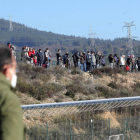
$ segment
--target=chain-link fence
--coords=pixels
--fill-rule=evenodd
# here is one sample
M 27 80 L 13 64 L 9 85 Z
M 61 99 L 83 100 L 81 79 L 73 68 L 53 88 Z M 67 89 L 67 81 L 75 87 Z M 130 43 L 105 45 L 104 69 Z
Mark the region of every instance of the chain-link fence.
M 139 140 L 140 138 L 140 97 L 128 97 L 130 98 L 107 99 L 87 101 L 72 102 L 64 103 L 41 104 L 39 105 L 28 105 L 22 106 L 23 110 L 23 115 L 26 127 L 26 136 L 27 140 L 103 140 L 110 139 Z
M 27 126 L 26 129 L 27 139 L 30 140 L 106 140 L 108 139 L 109 140 L 109 136 L 116 135 L 123 135 L 119 138 L 121 139 L 128 140 L 139 140 L 140 138 L 140 117 L 134 117 L 130 118 L 127 118 L 117 119 L 115 123 L 110 118 L 106 120 L 93 120 L 95 119 L 87 120 L 78 120 L 74 121 L 74 122 L 70 120 L 65 122 L 53 123 L 47 123 L 43 125 L 39 125 Z

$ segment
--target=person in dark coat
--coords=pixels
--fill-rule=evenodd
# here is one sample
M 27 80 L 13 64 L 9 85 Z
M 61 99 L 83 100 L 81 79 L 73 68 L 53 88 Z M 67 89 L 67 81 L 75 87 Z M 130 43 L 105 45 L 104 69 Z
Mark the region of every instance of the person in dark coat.
M 42 49 L 39 49 L 39 52 L 37 54 L 37 61 L 39 66 L 42 66 L 43 58 Z
M 60 53 L 61 53 L 61 50 L 59 48 L 58 51 L 56 54 L 57 61 L 57 65 L 59 65 L 60 60 L 62 60 L 62 57 Z
M 113 56 L 111 53 L 108 57 L 108 58 L 110 64 L 110 66 L 113 70 L 113 59 L 114 61 Z
M 63 64 L 66 65 L 66 61 L 69 54 L 67 51 L 63 56 Z
M 77 53 L 73 53 L 75 54 L 71 57 L 73 57 L 73 61 L 75 69 L 77 66 L 78 68 L 77 57 Z
M 66 64 L 68 69 L 70 70 L 71 68 L 71 59 L 68 53 L 66 60 Z
M 95 54 L 96 62 L 96 68 L 100 67 L 99 66 L 99 61 L 100 61 L 99 57 L 99 53 L 98 52 Z

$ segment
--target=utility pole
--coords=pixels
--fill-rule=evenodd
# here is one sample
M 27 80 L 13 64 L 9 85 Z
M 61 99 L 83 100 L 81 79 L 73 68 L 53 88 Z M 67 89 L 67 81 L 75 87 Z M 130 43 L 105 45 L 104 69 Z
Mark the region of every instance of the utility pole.
M 13 28 L 11 18 L 11 14 L 9 17 L 10 26 L 9 24 L 9 31 L 13 31 Z
M 93 33 L 92 27 L 90 25 L 90 30 L 89 37 L 91 40 L 90 46 L 93 47 L 95 44 L 95 37 L 96 33 Z
M 134 36 L 132 36 L 132 34 L 131 27 L 134 26 L 135 26 L 135 30 L 136 29 L 136 25 L 133 24 L 134 21 L 130 22 L 132 23 L 128 23 L 124 22 L 125 26 L 124 24 L 123 28 L 126 27 L 127 27 L 127 31 L 128 45 L 128 50 L 129 48 L 128 54 L 130 55 L 134 55 L 134 51 L 132 41 L 133 38 L 138 38 Z

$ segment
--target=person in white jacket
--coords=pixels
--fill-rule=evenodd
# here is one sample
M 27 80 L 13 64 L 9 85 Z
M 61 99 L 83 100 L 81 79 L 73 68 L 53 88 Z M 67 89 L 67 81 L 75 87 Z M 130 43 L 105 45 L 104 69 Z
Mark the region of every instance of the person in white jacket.
M 125 63 L 126 63 L 125 59 L 125 55 L 122 55 L 120 58 L 120 67 L 125 67 Z
M 93 51 L 91 51 L 91 69 L 92 71 L 95 67 L 96 69 L 96 59 L 95 55 Z

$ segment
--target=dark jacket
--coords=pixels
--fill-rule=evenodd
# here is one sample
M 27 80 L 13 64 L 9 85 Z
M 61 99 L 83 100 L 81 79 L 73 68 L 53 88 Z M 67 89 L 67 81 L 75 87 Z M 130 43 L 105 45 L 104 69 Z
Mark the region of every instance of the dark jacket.
M 113 57 L 110 57 L 109 55 L 109 62 L 112 63 L 113 63 Z
M 131 62 L 130 58 L 127 58 L 127 62 L 126 60 L 128 67 L 130 64 L 130 60 Z
M 137 60 L 137 64 L 140 68 L 140 59 Z
M 42 62 L 43 60 L 43 55 L 40 51 L 37 55 L 37 58 L 38 62 Z
M 23 140 L 24 138 L 24 128 L 22 116 L 22 111 L 18 97 L 16 96 L 11 87 L 11 85 L 10 83 L 2 73 L 0 73 L 0 140 Z
M 61 59 L 59 58 L 63 56 L 60 55 L 60 52 L 57 52 L 56 54 L 57 60 Z
M 99 55 L 97 53 L 95 56 L 96 60 L 96 64 L 99 64 Z
M 76 53 L 72 56 L 73 58 L 74 63 L 75 62 L 80 60 L 80 56 Z
M 63 57 L 63 63 L 66 64 L 66 59 L 67 61 L 68 54 L 64 54 Z

